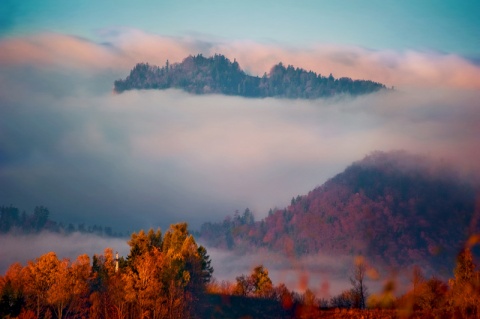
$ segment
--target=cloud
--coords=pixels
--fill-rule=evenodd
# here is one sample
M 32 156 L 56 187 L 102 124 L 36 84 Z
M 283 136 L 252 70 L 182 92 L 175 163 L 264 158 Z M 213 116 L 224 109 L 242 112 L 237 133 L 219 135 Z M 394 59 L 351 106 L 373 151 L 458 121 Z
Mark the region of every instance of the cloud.
M 103 254 L 105 248 L 111 248 L 115 251 L 118 251 L 120 255 L 126 256 L 128 252 L 127 240 L 115 238 L 105 238 L 92 235 L 77 233 L 66 235 L 44 232 L 44 233 L 28 235 L 0 235 L 0 240 L 2 244 L 0 247 L 0 254 L 2 257 L 0 260 L 0 274 L 4 274 L 11 264 L 18 262 L 25 266 L 29 260 L 33 260 L 53 250 L 59 258 L 68 258 L 74 261 L 79 255 L 88 254 L 91 259 L 94 254 Z
M 2 203 L 29 209 L 41 204 L 50 208 L 54 217 L 67 221 L 109 225 L 132 231 L 139 227 L 161 226 L 165 229 L 169 223 L 186 220 L 195 228 L 203 221 L 221 219 L 235 210 L 250 207 L 259 217 L 264 216 L 270 207 L 287 205 L 291 197 L 305 193 L 342 170 L 349 164 L 374 150 L 404 149 L 450 160 L 466 171 L 479 169 L 477 142 L 479 113 L 476 92 L 459 92 L 383 93 L 352 99 L 347 97 L 335 100 L 299 101 L 271 99 L 250 99 L 220 96 L 192 96 L 178 90 L 163 91 L 134 91 L 119 95 L 49 97 L 41 95 L 17 96 L 11 107 L 4 103 L 0 124 L 1 132 L 0 145 L 4 155 L 0 168 Z
M 401 52 L 387 50 L 380 51 L 351 46 L 329 45 L 315 45 L 308 49 L 289 48 L 278 46 L 261 44 L 247 41 L 243 42 L 237 42 L 221 44 L 212 49 L 211 52 L 220 52 L 230 57 L 235 57 L 240 64 L 252 73 L 259 75 L 269 71 L 270 67 L 279 62 L 314 71 L 327 77 L 331 72 L 336 77 L 350 77 L 354 79 L 368 79 L 399 88 L 423 87 L 432 88 L 461 88 L 476 89 L 480 88 L 480 80 L 477 75 L 480 70 L 479 66 L 462 57 L 452 54 L 445 54 L 434 52 L 407 51 Z
M 374 52 L 365 49 L 328 46 L 310 48 L 305 51 L 249 42 L 244 43 L 168 38 L 127 29 L 111 29 L 99 34 L 104 40 L 102 44 L 61 34 L 44 34 L 34 37 L 4 39 L 0 41 L 0 140 L 0 205 L 14 205 L 29 211 L 38 204 L 49 207 L 53 219 L 65 222 L 111 225 L 121 231 L 134 231 L 159 225 L 165 230 L 170 223 L 186 220 L 194 229 L 205 221 L 224 219 L 225 215 L 250 207 L 259 219 L 267 214 L 269 208 L 287 206 L 291 197 L 306 193 L 372 151 L 403 149 L 451 161 L 465 172 L 480 171 L 478 143 L 480 115 L 479 90 L 471 89 L 467 82 L 476 85 L 470 74 L 479 68 L 458 57 L 421 53 Z M 377 76 L 374 80 L 395 83 L 402 81 L 406 89 L 353 98 L 341 97 L 311 101 L 270 99 L 250 99 L 214 95 L 196 96 L 175 90 L 161 91 L 132 91 L 117 95 L 111 93 L 113 81 L 127 72 L 138 60 L 161 64 L 169 58 L 172 63 L 198 50 L 206 54 L 220 52 L 236 59 L 251 72 L 261 72 L 279 60 L 323 72 L 362 78 Z M 451 68 L 452 76 L 441 80 Z
M 230 59 L 237 59 L 241 67 L 254 75 L 262 75 L 278 62 L 304 68 L 328 76 L 331 72 L 336 77 L 350 77 L 356 79 L 369 79 L 399 88 L 423 87 L 428 88 L 457 88 L 480 89 L 480 66 L 470 60 L 454 54 L 424 51 L 412 51 L 374 50 L 353 46 L 326 44 L 314 44 L 306 48 L 297 48 L 274 44 L 259 43 L 247 40 L 228 41 L 214 38 L 170 37 L 147 33 L 138 29 L 124 28 L 109 28 L 98 31 L 99 42 L 62 34 L 44 33 L 26 37 L 2 39 L 0 43 L 0 65 L 30 65 L 48 67 L 67 67 L 82 70 L 122 70 L 122 78 L 137 62 L 146 62 L 156 65 L 164 65 L 166 61 L 179 62 L 189 54 L 203 54 L 208 56 L 218 53 L 226 55 Z
M 252 272 L 253 268 L 259 265 L 263 265 L 269 270 L 269 276 L 275 286 L 283 282 L 290 289 L 302 293 L 308 288 L 315 292 L 319 298 L 329 298 L 351 287 L 348 281 L 349 272 L 353 261 L 352 257 L 343 256 L 339 257 L 325 256 L 320 255 L 298 258 L 289 258 L 284 255 L 265 251 L 242 255 L 237 254 L 233 252 L 210 248 L 209 247 L 208 252 L 212 260 L 212 265 L 214 269 L 214 276 L 217 282 L 228 281 L 235 284 L 235 278 L 243 274 L 248 275 Z M 325 284 L 327 284 L 328 289 L 324 290 Z
M 113 48 L 99 44 L 77 37 L 59 34 L 36 34 L 38 35 L 21 38 L 8 38 L 1 41 L 2 52 L 0 54 L 0 60 L 2 64 L 15 65 L 29 64 L 36 66 L 62 66 L 96 68 L 105 66 L 106 61 L 113 65 L 119 63 L 119 57 L 112 52 Z
M 313 291 L 318 298 L 329 299 L 352 287 L 349 279 L 352 275 L 354 262 L 354 256 L 332 256 L 319 254 L 310 256 L 296 257 L 265 251 L 252 252 L 243 254 L 212 248 L 207 248 L 214 270 L 213 276 L 218 283 L 225 281 L 235 284 L 237 276 L 250 275 L 255 266 L 261 265 L 265 266 L 274 285 L 284 284 L 291 290 L 303 293 L 307 288 Z M 369 275 L 365 278 L 366 284 L 371 292 L 379 291 L 382 284 L 380 279 L 393 279 L 389 269 L 374 269 L 367 263 L 370 275 L 373 271 L 379 275 L 375 278 Z M 395 272 L 399 285 L 396 292 L 405 293 L 409 284 L 410 270 L 404 269 Z

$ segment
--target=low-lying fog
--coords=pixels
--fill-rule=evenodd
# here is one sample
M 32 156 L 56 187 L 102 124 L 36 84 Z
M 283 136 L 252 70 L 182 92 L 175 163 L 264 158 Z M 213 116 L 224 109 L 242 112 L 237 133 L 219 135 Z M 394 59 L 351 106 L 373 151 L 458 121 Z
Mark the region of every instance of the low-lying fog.
M 452 161 L 462 169 L 474 171 L 479 169 L 480 114 L 479 109 L 480 93 L 467 91 L 384 92 L 356 98 L 340 97 L 335 99 L 310 101 L 269 99 L 250 99 L 220 96 L 193 96 L 177 90 L 159 91 L 134 91 L 114 96 L 109 92 L 96 96 L 71 94 L 57 96 L 14 85 L 2 94 L 0 126 L 0 204 L 16 206 L 30 213 L 37 204 L 50 208 L 52 219 L 66 223 L 81 223 L 111 226 L 120 231 L 159 226 L 166 228 L 172 222 L 187 221 L 194 230 L 204 221 L 218 221 L 237 210 L 251 209 L 258 219 L 264 217 L 271 207 L 285 207 L 293 196 L 306 193 L 341 171 L 353 161 L 359 160 L 372 151 L 402 149 Z
M 207 248 L 214 270 L 213 276 L 217 282 L 228 281 L 235 284 L 235 278 L 243 274 L 249 275 L 254 267 L 258 265 L 263 265 L 268 269 L 270 277 L 275 285 L 282 283 L 286 284 L 289 289 L 301 292 L 308 288 L 315 292 L 319 298 L 329 298 L 351 287 L 349 280 L 351 276 L 354 262 L 352 257 L 343 256 L 324 256 L 320 255 L 298 258 L 263 251 L 256 253 L 241 255 L 234 252 L 211 248 Z M 81 254 L 88 254 L 91 259 L 94 254 L 102 255 L 106 247 L 111 248 L 121 256 L 127 257 L 129 250 L 126 239 L 101 237 L 89 234 L 74 233 L 70 235 L 66 235 L 44 232 L 39 234 L 23 235 L 0 235 L 0 274 L 3 275 L 10 265 L 16 262 L 26 266 L 28 261 L 32 261 L 44 254 L 54 250 L 60 259 L 67 258 L 73 261 Z M 374 281 L 369 278 L 367 282 L 372 291 L 377 291 L 381 285 L 382 281 Z

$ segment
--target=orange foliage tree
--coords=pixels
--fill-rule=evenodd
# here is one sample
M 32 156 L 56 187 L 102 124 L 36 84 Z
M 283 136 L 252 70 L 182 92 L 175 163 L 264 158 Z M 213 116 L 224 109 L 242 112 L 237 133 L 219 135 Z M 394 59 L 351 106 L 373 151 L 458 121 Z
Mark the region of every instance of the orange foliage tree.
M 476 266 L 470 249 L 466 246 L 460 253 L 457 258 L 457 263 L 454 272 L 454 278 L 449 281 L 450 288 L 449 301 L 449 305 L 455 314 L 465 318 L 470 317 L 478 317 L 480 314 L 480 271 L 476 271 Z

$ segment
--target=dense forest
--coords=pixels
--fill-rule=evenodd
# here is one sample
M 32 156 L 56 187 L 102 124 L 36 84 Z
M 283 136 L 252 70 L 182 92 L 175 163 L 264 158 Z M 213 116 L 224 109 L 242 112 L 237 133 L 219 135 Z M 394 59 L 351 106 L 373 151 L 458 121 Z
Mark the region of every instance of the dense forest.
M 436 167 L 432 161 L 402 152 L 383 153 L 376 152 L 353 164 L 344 171 L 305 195 L 292 198 L 291 205 L 283 209 L 271 209 L 267 217 L 259 221 L 254 221 L 253 213 L 247 208 L 243 214 L 237 212 L 233 217 L 227 217 L 223 222 L 203 224 L 198 236 L 210 246 L 241 251 L 251 251 L 261 247 L 270 250 L 283 252 L 292 256 L 313 255 L 318 253 L 336 255 L 363 255 L 376 264 L 397 267 L 406 267 L 416 264 L 422 264 L 426 271 L 448 273 L 456 254 L 470 235 L 480 233 L 480 226 L 476 221 L 480 213 L 480 203 L 477 199 L 478 189 L 473 183 L 466 182 L 447 167 L 441 166 Z
M 102 255 L 94 255 L 92 261 L 88 255 L 81 255 L 73 262 L 67 259 L 59 259 L 53 251 L 28 262 L 26 266 L 15 262 L 0 279 L 0 317 L 5 318 L 37 319 L 44 318 L 143 318 L 147 319 L 166 318 L 354 318 L 396 318 L 400 317 L 421 318 L 476 318 L 480 313 L 480 272 L 476 268 L 469 245 L 464 246 L 457 258 L 453 278 L 446 283 L 434 277 L 426 278 L 419 267 L 412 270 L 412 289 L 400 297 L 394 295 L 395 285 L 393 280 L 387 281 L 382 292 L 370 295 L 365 280 L 369 274 L 369 266 L 363 258 L 357 258 L 352 266 L 351 288 L 329 299 L 320 299 L 308 288 L 301 292 L 290 291 L 282 282 L 275 286 L 269 276 L 268 269 L 261 265 L 254 267 L 249 275 L 242 274 L 232 282 L 217 282 L 212 279 L 213 269 L 205 247 L 199 246 L 188 231 L 186 223 L 172 225 L 162 237 L 162 231 L 150 229 L 146 234 L 143 230 L 132 234 L 129 242 L 130 252 L 126 258 L 117 255 L 108 247 Z
M 347 77 L 335 79 L 331 74 L 327 77 L 319 74 L 289 65 L 285 67 L 282 63 L 273 66 L 268 74 L 265 73 L 262 77 L 248 75 L 242 70 L 237 61 L 232 62 L 224 56 L 218 54 L 208 58 L 201 55 L 187 57 L 180 63 L 171 64 L 167 61 L 166 65 L 162 67 L 154 66 L 147 63 L 138 63 L 124 80 L 118 80 L 114 82 L 114 91 L 120 93 L 127 90 L 138 89 L 165 89 L 172 88 L 181 89 L 194 94 L 220 94 L 259 98 L 272 97 L 290 98 L 313 99 L 341 94 L 360 95 L 374 92 L 387 88 L 382 84 L 367 80 L 353 80 Z

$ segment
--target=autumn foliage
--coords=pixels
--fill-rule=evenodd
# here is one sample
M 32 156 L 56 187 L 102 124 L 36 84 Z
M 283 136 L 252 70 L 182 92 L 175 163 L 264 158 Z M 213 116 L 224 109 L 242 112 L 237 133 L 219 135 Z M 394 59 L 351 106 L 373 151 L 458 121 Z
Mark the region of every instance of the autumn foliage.
M 198 246 L 193 237 L 187 230 L 187 223 L 173 224 L 163 237 L 160 230 L 154 231 L 133 233 L 129 242 L 130 252 L 126 259 L 114 256 L 112 249 L 107 248 L 103 255 L 95 255 L 92 260 L 86 255 L 81 255 L 73 262 L 67 259 L 59 259 L 54 252 L 47 253 L 23 266 L 17 263 L 10 266 L 4 277 L 0 277 L 0 314 L 2 318 L 99 318 L 188 318 L 199 297 L 204 291 L 213 271 L 210 265 L 210 260 L 204 247 Z
M 383 266 L 401 268 L 410 267 L 421 261 L 427 272 L 438 271 L 446 272 L 452 268 L 456 254 L 470 235 L 480 233 L 480 223 L 476 222 L 480 213 L 475 208 L 479 190 L 477 186 L 465 181 L 449 168 L 426 158 L 402 152 L 376 152 L 353 164 L 344 171 L 305 195 L 292 198 L 290 205 L 283 209 L 272 209 L 264 219 L 254 222 L 249 209 L 242 214 L 237 212 L 233 217 L 227 217 L 223 222 L 203 224 L 199 233 L 200 238 L 210 246 L 241 251 L 267 250 L 281 252 L 293 257 L 321 254 L 328 255 L 364 256 L 379 267 Z
M 237 276 L 234 282 L 218 282 L 212 278 L 213 269 L 205 248 L 198 245 L 187 229 L 187 223 L 171 225 L 164 235 L 158 230 L 141 231 L 132 234 L 129 241 L 130 251 L 127 257 L 119 257 L 108 247 L 102 255 L 94 255 L 92 259 L 83 254 L 75 260 L 61 259 L 53 252 L 43 255 L 23 266 L 18 263 L 13 264 L 0 279 L 0 318 L 38 319 L 63 318 L 121 319 L 140 318 L 150 319 L 163 318 L 383 318 L 478 318 L 480 314 L 480 272 L 470 249 L 478 242 L 470 239 L 458 255 L 452 278 L 448 282 L 436 277 L 427 278 L 419 267 L 413 267 L 411 279 L 412 289 L 398 297 L 394 279 L 387 280 L 382 291 L 370 294 L 365 280 L 370 274 L 371 267 L 364 257 L 359 256 L 354 260 L 350 279 L 352 287 L 329 299 L 318 299 L 314 292 L 307 288 L 300 292 L 290 290 L 283 284 L 274 285 L 270 278 L 268 269 L 262 265 L 255 266 L 250 274 Z

